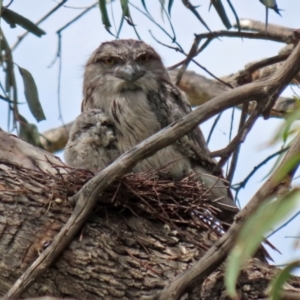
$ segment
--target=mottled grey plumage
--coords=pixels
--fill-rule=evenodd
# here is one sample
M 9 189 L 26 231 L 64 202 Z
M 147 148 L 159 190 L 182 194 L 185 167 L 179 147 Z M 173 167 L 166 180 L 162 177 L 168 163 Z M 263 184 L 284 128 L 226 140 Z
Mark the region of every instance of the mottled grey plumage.
M 71 129 L 68 143 L 65 149 L 64 155 L 67 165 L 79 168 L 87 169 L 94 172 L 98 171 L 104 168 L 119 156 L 119 153 L 115 144 L 116 140 L 111 121 L 105 115 L 100 109 L 93 109 L 83 113 L 77 117 Z
M 111 121 L 114 127 L 117 141 L 116 146 L 121 154 L 175 121 L 185 116 L 192 110 L 183 93 L 171 82 L 167 71 L 163 65 L 160 57 L 153 48 L 143 42 L 134 40 L 119 40 L 104 43 L 96 50 L 86 64 L 84 79 L 84 97 L 81 110 L 85 112 L 94 108 L 101 109 Z M 228 193 L 228 189 L 220 178 L 222 173 L 215 169 L 216 164 L 210 157 L 201 129 L 197 128 L 173 144 L 159 151 L 155 154 L 141 162 L 134 168 L 133 172 L 141 172 L 150 169 L 160 169 L 165 167 L 172 178 L 178 179 L 195 172 L 204 183 L 212 188 L 210 193 L 216 198 L 223 197 L 222 202 L 233 206 L 232 200 Z

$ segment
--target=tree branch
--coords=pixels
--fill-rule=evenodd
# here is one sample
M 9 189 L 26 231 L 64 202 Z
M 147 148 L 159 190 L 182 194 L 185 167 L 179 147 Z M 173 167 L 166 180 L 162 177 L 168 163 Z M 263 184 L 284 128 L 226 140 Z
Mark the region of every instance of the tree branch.
M 200 281 L 218 267 L 225 259 L 228 253 L 232 248 L 240 230 L 243 224 L 252 213 L 258 208 L 260 204 L 270 196 L 276 193 L 282 184 L 286 185 L 285 179 L 279 181 L 279 179 L 282 174 L 282 168 L 296 155 L 300 152 L 300 134 L 299 134 L 290 148 L 284 158 L 270 178 L 265 183 L 258 191 L 249 202 L 235 217 L 235 221 L 223 237 L 215 243 L 203 257 L 189 269 L 177 276 L 173 282 L 160 293 L 159 297 L 154 298 L 160 300 L 166 299 L 173 300 L 179 300 L 186 290 L 190 287 L 197 281 Z
M 3 298 L 3 300 L 20 298 L 22 294 L 35 280 L 39 276 L 45 271 L 70 243 L 73 239 L 75 235 L 82 227 L 98 200 L 102 192 L 115 180 L 130 171 L 139 161 L 152 155 L 159 150 L 173 143 L 178 139 L 198 126 L 198 124 L 206 120 L 226 108 L 238 105 L 245 102 L 255 99 L 259 102 L 263 102 L 266 98 L 270 101 L 277 98 L 279 94 L 283 91 L 287 83 L 300 71 L 300 43 L 284 64 L 282 68 L 271 78 L 267 80 L 239 87 L 220 96 L 196 109 L 182 119 L 170 125 L 128 151 L 88 182 L 82 188 L 74 197 L 76 204 L 74 211 L 68 221 L 63 227 L 52 243 L 15 283 L 7 294 Z M 221 250 L 221 258 L 216 254 L 211 258 L 212 253 L 215 253 L 216 246 L 213 246 L 205 257 L 209 260 L 204 259 L 205 269 L 200 263 L 201 269 L 200 276 L 202 276 L 215 267 L 223 260 L 227 252 Z M 180 283 L 178 294 L 181 294 L 188 283 L 186 281 L 187 277 L 184 276 L 185 281 L 176 279 L 171 286 L 171 291 L 173 291 L 175 286 Z M 232 246 L 233 240 L 227 241 L 224 237 L 217 243 L 218 247 L 228 249 Z M 199 277 L 199 271 L 197 267 L 191 269 L 189 277 L 192 282 Z M 231 232 L 236 233 L 236 227 L 232 227 L 226 235 L 227 239 Z M 271 187 L 276 188 L 278 181 L 274 187 L 269 185 L 274 183 L 268 180 L 268 194 Z M 256 205 L 260 202 L 260 199 L 250 202 Z M 244 209 L 240 217 L 248 211 Z M 162 295 L 167 295 L 165 290 Z M 254 208 L 250 205 L 249 210 Z M 264 197 L 264 193 L 259 197 Z M 195 266 L 199 266 L 198 262 Z
M 294 39 L 293 28 L 289 28 L 273 24 L 268 24 L 268 36 L 270 36 L 275 40 L 279 40 L 286 43 L 291 43 Z M 240 28 L 244 30 L 255 31 L 259 33 L 264 33 L 265 35 L 265 22 L 255 21 L 257 20 L 245 19 L 240 19 Z M 236 28 L 237 28 L 237 24 L 232 25 Z

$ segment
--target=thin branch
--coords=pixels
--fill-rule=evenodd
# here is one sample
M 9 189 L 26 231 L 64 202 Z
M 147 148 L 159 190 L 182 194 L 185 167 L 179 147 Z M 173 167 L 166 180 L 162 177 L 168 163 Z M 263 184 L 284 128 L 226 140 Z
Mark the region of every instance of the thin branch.
M 207 71 L 206 67 L 203 66 L 196 61 L 197 60 L 192 59 L 192 60 L 196 65 L 202 69 L 207 73 L 213 78 L 215 79 L 224 85 L 229 87 L 229 88 L 233 89 L 233 86 L 229 83 L 224 81 L 216 76 L 208 70 Z
M 72 215 L 51 244 L 14 284 L 6 295 L 1 299 L 6 300 L 20 298 L 23 292 L 47 269 L 69 244 L 88 218 L 103 191 L 114 181 L 132 169 L 139 161 L 152 155 L 159 150 L 171 144 L 198 126 L 199 123 L 204 121 L 226 108 L 235 106 L 255 98 L 259 102 L 264 102 L 268 94 L 276 99 L 290 80 L 291 81 L 300 68 L 300 43 L 281 68 L 271 79 L 246 85 L 225 93 L 212 101 L 201 106 L 182 119 L 173 123 L 128 151 L 88 182 L 82 188 L 73 198 L 76 206 Z M 222 238 L 210 249 L 202 259 L 186 272 L 182 274 L 168 287 L 160 294 L 160 299 L 179 299 L 188 286 L 211 271 L 221 263 L 232 246 L 240 226 L 240 221 L 245 219 L 269 193 L 274 191 L 278 184 L 278 176 L 273 176 L 249 204 L 239 215 L 236 222 Z M 300 137 L 290 149 L 289 154 L 294 154 L 295 150 L 300 151 Z M 282 160 L 286 164 L 286 159 Z
M 183 49 L 179 43 L 176 40 L 175 36 L 173 37 L 158 23 L 157 23 L 151 15 L 144 12 L 136 6 L 130 2 L 129 1 L 129 5 L 130 5 L 136 9 L 138 11 L 145 16 L 154 24 L 163 32 L 172 40 L 172 42 L 176 44 L 181 51 L 183 51 Z
M 268 40 L 277 42 L 286 43 L 285 36 L 275 35 L 270 35 L 269 33 L 267 37 L 264 33 L 249 32 L 241 31 L 233 31 L 219 30 L 221 31 L 217 31 L 206 33 L 200 34 L 196 34 L 196 38 L 197 37 L 201 39 L 214 39 L 219 37 L 223 37 L 238 38 L 236 37 L 242 38 L 253 39 Z M 295 40 L 296 39 L 292 40 L 295 41 Z
M 238 132 L 238 133 L 241 132 L 241 138 L 240 142 L 237 146 L 232 156 L 231 162 L 228 174 L 226 178 L 230 183 L 231 185 L 237 164 L 241 145 L 245 140 L 246 136 L 250 131 L 254 124 L 257 119 L 253 121 L 252 125 L 250 122 L 248 129 L 245 123 L 247 118 L 248 110 L 248 103 L 244 103 L 243 105 Z
M 208 31 L 212 31 L 210 29 L 200 15 L 197 11 L 195 6 L 194 6 L 187 0 L 182 0 L 182 2 L 186 8 L 187 7 L 196 17 L 205 27 Z
M 156 42 L 170 49 L 172 49 L 181 53 L 187 57 L 187 58 L 178 64 L 178 65 L 182 65 L 182 67 L 178 72 L 176 76 L 175 83 L 178 86 L 183 75 L 186 70 L 187 64 L 191 61 L 196 64 L 196 65 L 202 69 L 212 77 L 221 83 L 231 88 L 233 88 L 231 84 L 224 81 L 216 76 L 192 58 L 196 55 L 194 50 L 192 49 L 195 49 L 195 44 L 197 44 L 197 41 L 194 42 L 189 54 L 187 54 L 180 48 L 167 45 L 156 38 L 154 36 L 150 30 L 149 31 L 149 32 Z
M 222 167 L 226 162 L 230 156 L 236 149 L 239 144 L 244 142 L 245 139 L 248 133 L 249 133 L 255 122 L 258 118 L 263 109 L 261 106 L 260 108 L 258 108 L 253 112 L 245 123 L 246 124 L 242 125 L 237 134 L 231 142 L 224 148 L 220 150 L 215 151 L 211 153 L 211 157 L 221 157 L 221 159 L 218 164 L 219 167 Z
M 88 7 L 74 18 L 58 30 L 57 29 L 57 33 L 60 33 L 70 26 L 72 24 L 75 22 L 88 12 L 92 9 L 97 6 L 99 2 L 95 2 L 95 3 L 91 5 Z
M 256 166 L 253 169 L 243 181 L 239 183 L 233 185 L 232 188 L 236 190 L 236 198 L 241 188 L 244 188 L 247 183 L 250 179 L 255 173 L 256 171 L 264 165 L 270 160 L 279 155 L 285 152 L 290 148 L 288 147 L 286 147 L 276 152 L 269 156 L 264 160 Z
M 63 0 L 56 6 L 51 10 L 44 16 L 38 21 L 34 24 L 36 25 L 39 25 L 41 23 L 49 17 L 57 10 L 67 2 L 69 0 Z M 30 31 L 26 31 L 26 32 L 22 34 L 22 35 L 18 37 L 18 41 L 13 45 L 11 50 L 14 51 L 21 42 L 27 35 L 29 32 Z
M 225 259 L 228 253 L 232 248 L 243 224 L 254 211 L 258 208 L 261 203 L 276 192 L 281 183 L 279 179 L 282 174 L 282 169 L 290 160 L 292 158 L 300 152 L 300 135 L 297 137 L 281 163 L 269 179 L 252 198 L 250 201 L 237 215 L 234 222 L 225 235 L 218 240 L 206 253 L 199 261 L 194 264 L 191 268 L 177 276 L 170 285 L 163 290 L 158 296 L 152 299 L 159 300 L 167 299 L 172 300 L 179 300 L 185 292 L 196 282 L 200 282 L 220 265 Z
M 288 44 L 294 41 L 294 32 L 293 34 L 294 29 L 281 26 L 273 24 L 268 24 L 268 33 L 267 40 L 270 36 L 276 39 L 281 39 L 281 41 Z M 265 22 L 255 21 L 257 20 L 245 19 L 240 19 L 240 25 L 241 29 L 251 31 L 255 31 L 259 33 L 264 34 L 266 37 L 265 30 Z M 232 26 L 237 27 L 236 23 Z
M 256 71 L 260 69 L 283 61 L 286 60 L 290 53 L 284 53 L 286 54 L 281 54 L 271 57 L 267 58 L 251 64 L 244 69 L 236 78 L 238 85 L 239 85 L 247 83 L 254 81 L 252 79 L 252 74 Z
M 294 220 L 294 219 L 300 215 L 300 211 L 299 211 L 295 214 L 284 223 L 271 233 L 267 236 L 267 240 L 268 239 L 273 235 L 289 224 L 290 224 L 290 222 Z
M 186 55 L 186 58 L 184 62 L 178 72 L 176 78 L 175 84 L 178 85 L 182 77 L 188 66 L 190 62 L 193 58 L 196 55 L 198 46 L 201 40 L 202 39 L 199 39 L 195 38 L 193 43 L 188 54 L 187 55 L 184 53 L 182 54 Z
M 64 126 L 65 124 L 63 118 L 61 104 L 61 84 L 62 66 L 62 51 L 61 38 L 61 34 L 60 32 L 58 33 L 59 37 L 58 37 L 60 42 L 59 43 L 58 61 L 58 76 L 57 81 L 58 79 L 57 86 L 57 102 L 59 115 L 58 117 Z
M 212 126 L 208 135 L 207 142 L 206 140 L 207 145 L 208 145 L 212 136 L 214 130 L 221 117 L 223 113 L 224 112 L 220 112 L 214 121 Z
M 12 108 L 13 114 L 13 129 L 17 129 L 17 121 L 19 121 L 18 101 L 18 97 L 17 88 L 14 69 L 12 52 L 7 41 L 5 36 L 1 28 L 0 29 L 0 33 L 2 40 L 2 44 L 0 45 L 4 48 L 1 48 L 5 51 L 6 61 L 5 59 L 6 65 L 6 92 L 8 96 L 8 98 L 13 100 L 13 110 Z M 11 94 L 12 91 L 12 96 Z

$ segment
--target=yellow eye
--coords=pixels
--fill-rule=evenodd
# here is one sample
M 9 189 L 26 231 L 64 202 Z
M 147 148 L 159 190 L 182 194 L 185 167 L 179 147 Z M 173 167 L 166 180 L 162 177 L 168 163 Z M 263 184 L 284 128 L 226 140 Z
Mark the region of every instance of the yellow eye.
M 108 58 L 104 58 L 102 61 L 107 65 L 112 65 L 116 63 L 116 60 L 115 59 L 111 57 L 106 57 Z
M 145 63 L 149 62 L 149 57 L 150 59 L 149 55 L 145 54 L 144 54 L 142 55 L 141 55 L 137 58 L 138 62 L 145 64 Z

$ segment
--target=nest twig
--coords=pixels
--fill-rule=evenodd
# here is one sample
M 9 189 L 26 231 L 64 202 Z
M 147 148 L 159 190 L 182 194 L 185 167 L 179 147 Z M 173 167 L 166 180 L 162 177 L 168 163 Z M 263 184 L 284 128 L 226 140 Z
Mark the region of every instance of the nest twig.
M 158 171 L 148 171 L 150 172 L 128 174 L 112 184 L 103 194 L 99 196 L 99 203 L 96 209 L 98 211 L 102 209 L 116 209 L 126 211 L 132 214 L 159 221 L 169 226 L 174 229 L 184 226 L 190 226 L 200 229 L 210 230 L 221 236 L 225 231 L 227 227 L 222 216 L 225 213 L 208 200 L 209 190 L 197 181 L 193 180 L 193 175 L 177 181 L 164 179 L 164 174 Z M 58 199 L 67 199 L 79 191 L 86 182 L 93 178 L 94 174 L 86 170 L 70 168 L 66 166 L 58 166 L 51 164 L 57 171 L 55 176 L 47 173 L 41 170 L 34 170 L 28 169 L 15 165 L 11 165 L 14 169 L 18 169 L 18 191 L 22 193 L 35 192 L 24 183 L 30 181 L 30 183 L 38 186 L 43 185 L 47 188 L 51 189 L 52 201 L 58 201 Z M 7 187 L 15 185 L 15 180 L 13 184 L 8 179 Z M 52 206 L 50 209 L 60 209 Z M 70 204 L 66 201 L 68 207 Z

